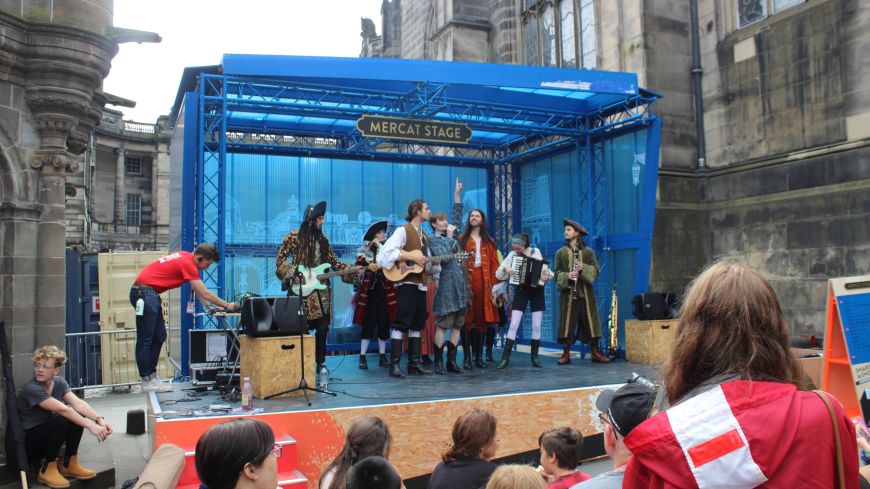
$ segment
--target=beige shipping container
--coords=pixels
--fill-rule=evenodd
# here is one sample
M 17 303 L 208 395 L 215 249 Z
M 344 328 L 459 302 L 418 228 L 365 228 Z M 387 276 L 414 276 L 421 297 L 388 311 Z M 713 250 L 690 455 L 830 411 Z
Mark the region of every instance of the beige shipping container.
M 134 307 L 130 303 L 129 292 L 139 271 L 151 262 L 167 254 L 165 251 L 122 252 L 100 253 L 98 259 L 99 279 L 100 315 L 102 373 L 103 384 L 108 385 L 135 383 L 140 381 L 135 359 L 136 319 Z M 175 365 L 180 361 L 180 344 L 179 327 L 169 318 L 177 318 L 180 293 L 176 290 L 161 294 L 164 318 L 167 326 L 167 341 L 164 345 L 158 367 L 158 375 L 162 378 L 174 378 L 176 369 L 171 359 L 175 359 Z

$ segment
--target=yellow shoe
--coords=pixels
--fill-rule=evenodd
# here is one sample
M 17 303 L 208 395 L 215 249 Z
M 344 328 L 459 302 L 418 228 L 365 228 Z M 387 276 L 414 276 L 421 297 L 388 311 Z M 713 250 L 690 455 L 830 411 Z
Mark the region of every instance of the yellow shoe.
M 71 457 L 69 465 L 65 467 L 63 464 L 62 456 L 57 459 L 57 466 L 61 474 L 66 477 L 74 478 L 80 480 L 88 480 L 94 478 L 97 473 L 93 470 L 84 468 L 78 463 L 76 454 Z
M 58 471 L 57 465 L 54 463 L 47 463 L 45 469 L 39 471 L 38 478 L 38 482 L 39 482 L 53 489 L 63 489 L 71 487 L 69 481 L 62 476 Z

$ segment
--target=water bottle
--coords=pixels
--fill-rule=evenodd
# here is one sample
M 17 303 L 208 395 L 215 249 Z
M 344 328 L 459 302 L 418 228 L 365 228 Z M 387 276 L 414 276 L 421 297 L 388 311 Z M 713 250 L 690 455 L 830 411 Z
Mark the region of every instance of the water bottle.
M 320 390 L 327 390 L 328 384 L 328 376 L 329 374 L 327 369 L 324 365 L 319 372 L 318 386 Z
M 249 377 L 245 377 L 244 379 L 241 396 L 241 408 L 244 410 L 249 411 L 253 409 L 253 390 L 251 382 Z
M 145 303 L 144 299 L 140 297 L 136 302 L 135 313 L 138 316 L 143 316 L 144 314 L 145 307 Z

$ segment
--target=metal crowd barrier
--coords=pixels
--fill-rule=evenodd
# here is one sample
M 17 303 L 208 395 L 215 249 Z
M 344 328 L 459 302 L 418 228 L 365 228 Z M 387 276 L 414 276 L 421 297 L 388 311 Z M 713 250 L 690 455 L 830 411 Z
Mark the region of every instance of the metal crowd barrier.
M 79 390 L 99 388 L 117 388 L 128 387 L 141 382 L 135 360 L 135 347 L 136 333 L 135 329 L 117 329 L 100 331 L 79 333 L 66 333 L 65 338 L 65 349 L 68 359 L 65 368 L 64 375 L 72 390 Z M 168 328 L 167 339 L 161 354 L 161 360 L 157 374 L 162 378 L 170 379 L 176 377 L 181 371 L 178 361 L 173 355 L 177 356 L 180 351 L 180 328 Z

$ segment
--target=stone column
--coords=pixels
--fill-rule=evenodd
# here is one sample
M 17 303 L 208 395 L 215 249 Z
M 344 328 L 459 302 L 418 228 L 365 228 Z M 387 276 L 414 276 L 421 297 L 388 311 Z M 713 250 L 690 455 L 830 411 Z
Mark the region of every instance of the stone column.
M 125 158 L 126 150 L 119 148 L 115 150 L 117 157 L 116 162 L 115 185 L 115 193 L 114 197 L 115 206 L 114 219 L 115 225 L 126 224 L 125 213 L 125 198 Z

